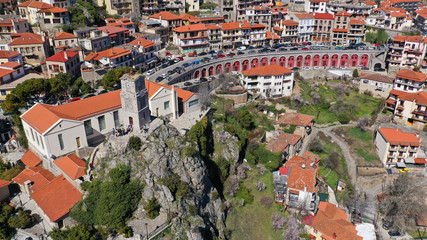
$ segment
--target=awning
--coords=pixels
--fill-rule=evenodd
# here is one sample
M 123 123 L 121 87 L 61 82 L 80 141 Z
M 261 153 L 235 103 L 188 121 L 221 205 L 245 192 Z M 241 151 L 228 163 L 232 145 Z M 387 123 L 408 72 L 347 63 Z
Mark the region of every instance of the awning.
M 407 165 L 403 162 L 397 162 L 396 165 L 398 168 L 405 168 L 406 166 Z
M 415 164 L 414 158 L 405 158 L 404 161 L 406 164 Z

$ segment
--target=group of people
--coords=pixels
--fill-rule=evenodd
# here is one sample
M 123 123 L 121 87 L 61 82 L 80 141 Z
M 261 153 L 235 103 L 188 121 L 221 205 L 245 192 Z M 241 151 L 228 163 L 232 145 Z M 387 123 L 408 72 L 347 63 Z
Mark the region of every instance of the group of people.
M 113 134 L 117 137 L 117 136 L 121 136 L 125 135 L 133 131 L 132 125 L 130 125 L 126 128 L 128 129 L 123 128 L 123 127 L 115 129 L 114 127 L 112 130 Z

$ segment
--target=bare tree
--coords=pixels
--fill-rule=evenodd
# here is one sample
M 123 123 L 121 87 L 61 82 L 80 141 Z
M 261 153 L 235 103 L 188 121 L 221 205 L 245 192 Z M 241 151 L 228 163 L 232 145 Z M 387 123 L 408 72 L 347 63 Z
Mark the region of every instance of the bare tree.
M 264 196 L 260 198 L 260 202 L 264 205 L 264 207 L 268 209 L 269 208 L 272 206 L 273 202 L 272 198 L 269 196 Z
M 300 238 L 300 234 L 299 225 L 296 218 L 292 215 L 291 215 L 287 218 L 286 223 L 286 228 L 282 235 L 283 239 L 284 240 L 299 240 Z
M 286 221 L 286 220 L 283 216 L 278 213 L 274 213 L 272 217 L 272 225 L 274 230 L 276 231 L 283 228 Z
M 304 104 L 304 100 L 300 94 L 296 94 L 292 96 L 291 100 L 294 101 L 296 107 L 299 107 L 303 105 Z
M 312 103 L 315 105 L 319 104 L 321 100 L 321 99 L 318 93 L 314 91 L 313 90 L 310 94 Z
M 368 127 L 370 123 L 370 119 L 369 115 L 364 115 L 364 116 L 360 118 L 357 122 L 357 127 L 364 131 L 366 131 L 366 127 Z
M 425 205 L 426 188 L 418 178 L 412 178 L 406 174 L 400 174 L 398 178 L 393 181 L 393 183 L 388 186 L 385 192 L 386 196 L 380 207 L 380 211 L 384 214 L 388 221 L 392 222 L 394 226 L 399 226 L 403 230 L 415 225 L 415 217 L 427 214 L 427 209 Z
M 239 180 L 237 176 L 230 176 L 229 179 L 229 184 L 227 186 L 226 190 L 227 194 L 228 194 L 233 197 L 235 193 L 236 193 L 239 188 L 239 184 L 240 184 Z
M 256 187 L 258 191 L 262 191 L 265 190 L 266 186 L 263 182 L 259 180 L 260 181 L 256 181 L 255 184 Z
M 242 164 L 238 166 L 237 169 L 237 175 L 239 179 L 245 179 L 247 177 L 246 172 L 249 168 L 247 165 L 243 164 Z

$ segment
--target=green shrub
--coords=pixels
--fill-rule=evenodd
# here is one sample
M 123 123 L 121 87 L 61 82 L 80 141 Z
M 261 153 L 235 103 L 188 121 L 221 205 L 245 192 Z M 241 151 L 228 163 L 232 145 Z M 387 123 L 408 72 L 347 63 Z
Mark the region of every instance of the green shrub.
M 147 216 L 151 219 L 155 219 L 158 215 L 159 217 L 160 206 L 156 198 L 154 196 L 153 198 L 149 200 L 145 207 L 146 213 L 147 211 Z
M 18 165 L 19 166 L 16 166 L 3 172 L 0 176 L 0 179 L 8 181 L 10 181 L 15 177 L 21 172 L 22 172 L 24 168 L 23 167 Z
M 340 113 L 338 116 L 338 120 L 341 124 L 345 124 L 349 123 L 351 119 L 350 118 L 348 115 L 349 114 L 344 113 Z
M 130 227 L 122 223 L 121 223 L 117 226 L 118 232 L 119 234 L 123 234 L 125 238 L 129 238 L 133 236 L 133 229 Z
M 198 210 L 196 206 L 194 205 L 189 205 L 189 210 L 188 208 L 190 216 L 194 216 L 198 215 Z
M 128 145 L 130 148 L 135 150 L 138 151 L 141 149 L 142 143 L 141 139 L 139 137 L 135 136 L 132 136 L 129 138 Z
M 35 221 L 35 218 L 29 213 L 25 211 L 21 210 L 19 210 L 17 216 L 13 216 L 8 219 L 9 226 L 13 228 L 19 228 L 23 229 L 28 227 L 30 225 Z
M 82 189 L 82 190 L 86 191 L 90 191 L 89 190 L 91 187 L 91 182 L 87 181 L 83 182 L 80 184 L 80 185 Z
M 288 133 L 293 134 L 297 126 L 293 124 L 290 124 L 288 128 L 284 128 L 283 131 L 284 132 Z
M 184 198 L 188 198 L 190 194 L 190 188 L 187 183 L 183 181 L 179 181 L 178 186 L 176 193 L 177 196 L 180 196 Z
M 225 181 L 229 175 L 230 165 L 229 161 L 226 159 L 222 157 L 219 158 L 219 159 L 215 161 L 220 171 L 220 178 L 221 182 L 225 182 Z
M 216 200 L 218 197 L 218 192 L 215 191 L 211 193 L 211 198 L 212 200 Z
M 189 157 L 191 157 L 195 155 L 197 151 L 196 147 L 192 145 L 190 146 L 185 146 L 183 149 L 182 153 L 184 158 Z
M 242 183 L 240 183 L 240 185 L 239 189 L 236 193 L 236 197 L 240 198 L 244 200 L 246 204 L 251 204 L 253 202 L 254 198 L 254 197 L 250 192 L 248 188 Z

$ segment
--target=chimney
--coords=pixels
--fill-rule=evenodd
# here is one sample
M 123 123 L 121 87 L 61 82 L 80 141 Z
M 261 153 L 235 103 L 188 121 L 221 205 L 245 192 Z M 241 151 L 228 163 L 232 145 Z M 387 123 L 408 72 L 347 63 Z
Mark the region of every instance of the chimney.
M 305 169 L 306 165 L 304 164 L 303 163 L 301 167 L 304 169 Z
M 419 132 L 416 132 L 415 134 L 418 139 L 419 137 Z
M 64 51 L 64 58 L 68 60 L 68 56 L 67 51 Z
M 28 180 L 24 182 L 24 190 L 27 194 L 31 194 L 31 191 L 30 187 L 32 186 L 32 182 L 29 180 Z

